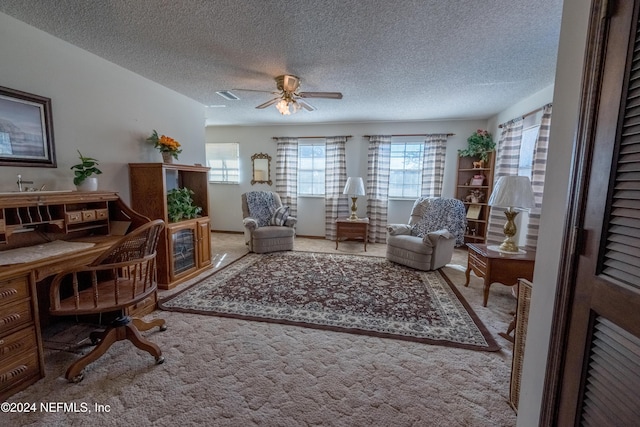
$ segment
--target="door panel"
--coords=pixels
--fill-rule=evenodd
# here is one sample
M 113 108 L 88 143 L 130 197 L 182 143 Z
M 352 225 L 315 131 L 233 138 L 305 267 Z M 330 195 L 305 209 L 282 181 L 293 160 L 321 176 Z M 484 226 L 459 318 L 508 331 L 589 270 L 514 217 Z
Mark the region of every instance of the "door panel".
M 636 425 L 640 420 L 640 376 L 637 369 L 640 365 L 640 51 L 640 33 L 638 29 L 638 1 L 603 1 L 591 12 L 608 21 L 595 45 L 605 42 L 602 58 L 602 73 L 586 84 L 599 92 L 593 99 L 594 118 L 593 137 L 584 168 L 586 178 L 581 229 L 583 230 L 575 276 L 569 288 L 574 293 L 569 308 L 570 318 L 565 343 L 565 354 L 560 371 L 562 380 L 559 385 L 557 425 Z

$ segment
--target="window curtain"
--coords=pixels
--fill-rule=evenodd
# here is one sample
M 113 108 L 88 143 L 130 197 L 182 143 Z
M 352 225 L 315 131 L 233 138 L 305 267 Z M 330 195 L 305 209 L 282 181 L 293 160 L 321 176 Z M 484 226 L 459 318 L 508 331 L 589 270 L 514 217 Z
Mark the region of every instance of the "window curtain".
M 433 134 L 426 137 L 424 144 L 422 179 L 421 193 L 423 197 L 442 197 L 442 191 L 446 150 L 447 134 Z
M 284 138 L 276 138 L 277 146 L 276 173 L 276 191 L 279 195 L 284 206 L 288 206 L 290 215 L 295 217 L 297 214 L 297 182 L 298 160 L 298 138 Z
M 552 105 L 548 103 L 543 109 L 543 113 L 534 152 L 531 181 L 535 200 L 535 207 L 530 210 L 526 238 L 526 247 L 533 250 L 536 248 L 539 229 L 541 209 L 542 204 L 548 148 L 552 111 Z
M 325 238 L 334 241 L 337 237 L 336 219 L 340 217 L 347 217 L 349 213 L 348 195 L 342 195 L 347 179 L 345 153 L 345 145 L 347 138 L 343 136 L 326 138 L 325 187 Z
M 501 135 L 497 147 L 497 157 L 495 165 L 494 180 L 494 185 L 500 176 L 510 176 L 518 174 L 519 158 L 523 127 L 523 118 L 517 118 L 503 125 Z M 501 243 L 504 239 L 504 233 L 503 229 L 506 222 L 506 218 L 504 214 L 505 208 L 497 207 L 491 207 L 488 225 L 486 240 L 488 244 L 492 244 Z
M 368 241 L 373 243 L 386 242 L 386 236 L 387 217 L 388 209 L 388 191 L 390 164 L 391 136 L 383 135 L 370 136 L 368 150 L 367 181 L 366 185 L 367 201 L 367 213 L 369 220 L 369 232 Z

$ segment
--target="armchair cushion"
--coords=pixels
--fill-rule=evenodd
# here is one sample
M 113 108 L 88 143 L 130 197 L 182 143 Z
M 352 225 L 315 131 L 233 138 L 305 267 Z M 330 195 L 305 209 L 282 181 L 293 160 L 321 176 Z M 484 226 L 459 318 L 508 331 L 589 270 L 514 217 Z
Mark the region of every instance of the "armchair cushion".
M 285 225 L 287 220 L 289 216 L 289 206 L 279 206 L 273 213 L 270 220 L 270 225 L 277 226 L 281 226 Z
M 456 239 L 456 246 L 464 245 L 464 234 L 466 226 L 466 212 L 463 204 L 460 200 L 449 198 L 418 198 L 414 204 L 412 215 L 412 226 L 411 234 L 417 237 L 424 237 L 431 232 L 444 229 L 451 233 Z
M 410 225 L 406 224 L 388 224 L 387 227 L 388 234 L 392 236 L 399 235 L 411 235 L 412 228 Z
M 272 192 L 260 191 L 252 191 L 246 193 L 246 201 L 249 212 L 249 216 L 257 221 L 259 227 L 269 226 L 273 213 L 279 207 Z

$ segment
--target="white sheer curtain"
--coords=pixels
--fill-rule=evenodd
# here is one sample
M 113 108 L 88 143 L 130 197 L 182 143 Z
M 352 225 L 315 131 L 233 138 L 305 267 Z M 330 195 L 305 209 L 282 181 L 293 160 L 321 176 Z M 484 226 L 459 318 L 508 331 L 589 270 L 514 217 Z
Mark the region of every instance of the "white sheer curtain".
M 446 150 L 447 134 L 434 134 L 427 135 L 424 144 L 424 148 L 421 193 L 423 197 L 441 197 L 443 181 Z
M 297 216 L 297 182 L 298 160 L 298 138 L 276 138 L 277 144 L 276 175 L 276 191 L 279 195 L 284 206 L 289 206 L 289 211 L 291 216 Z
M 391 136 L 383 135 L 374 135 L 369 138 L 368 155 L 367 178 L 366 190 L 367 196 L 367 215 L 369 219 L 369 232 L 368 241 L 374 243 L 381 242 L 385 242 L 386 238 L 387 215 L 388 209 L 388 194 L 391 140 Z
M 536 206 L 530 210 L 526 238 L 526 248 L 536 250 L 539 227 L 541 210 L 545 180 L 545 176 L 549 139 L 552 111 L 552 105 L 549 104 L 543 107 L 543 113 L 536 143 L 534 154 L 531 179 Z
M 336 219 L 340 217 L 347 217 L 349 214 L 348 196 L 342 194 L 347 179 L 345 155 L 345 144 L 347 140 L 346 136 L 327 137 L 325 153 L 326 157 L 325 170 L 325 235 L 326 239 L 333 240 L 337 239 L 336 228 Z
M 497 147 L 497 157 L 495 165 L 494 179 L 494 183 L 502 176 L 509 176 L 518 175 L 518 169 L 523 127 L 523 118 L 517 118 L 503 125 L 502 132 Z M 487 243 L 501 243 L 504 239 L 504 233 L 503 229 L 506 222 L 506 218 L 504 214 L 504 208 L 496 207 L 491 207 L 488 226 L 488 230 L 486 238 Z

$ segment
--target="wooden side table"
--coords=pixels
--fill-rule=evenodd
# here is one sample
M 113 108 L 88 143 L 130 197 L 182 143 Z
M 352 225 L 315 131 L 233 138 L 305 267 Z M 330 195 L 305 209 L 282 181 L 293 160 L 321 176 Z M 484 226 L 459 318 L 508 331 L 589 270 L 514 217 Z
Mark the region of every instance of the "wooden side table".
M 336 246 L 336 251 L 338 248 L 338 244 L 340 240 L 362 240 L 364 243 L 364 250 L 366 253 L 369 219 L 367 218 L 360 218 L 356 220 L 344 219 L 337 219 L 336 222 L 337 229 Z
M 533 274 L 535 258 L 535 251 L 528 251 L 525 253 L 509 254 L 489 249 L 487 244 L 476 244 L 468 243 L 468 266 L 465 273 L 466 277 L 465 287 L 469 286 L 470 278 L 470 272 L 473 271 L 479 278 L 484 278 L 483 297 L 483 306 L 487 307 L 490 285 L 497 282 L 507 286 L 514 286 L 520 277 L 531 281 L 533 278 Z

